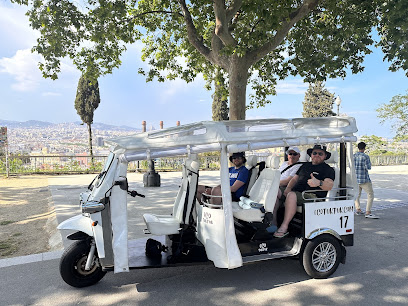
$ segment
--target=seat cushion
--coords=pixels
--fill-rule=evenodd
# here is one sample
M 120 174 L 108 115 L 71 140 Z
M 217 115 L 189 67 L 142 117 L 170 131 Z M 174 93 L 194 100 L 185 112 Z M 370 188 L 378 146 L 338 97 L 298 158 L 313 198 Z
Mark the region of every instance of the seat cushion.
M 248 209 L 244 209 L 239 206 L 238 202 L 232 202 L 232 206 L 233 216 L 238 219 L 241 220 L 248 222 L 260 222 L 263 220 L 264 214 L 258 209 L 254 208 Z
M 180 225 L 180 221 L 175 218 L 171 216 L 159 215 L 148 214 L 144 214 L 143 217 L 146 225 L 151 234 L 158 235 L 166 235 L 177 234 L 179 233 Z

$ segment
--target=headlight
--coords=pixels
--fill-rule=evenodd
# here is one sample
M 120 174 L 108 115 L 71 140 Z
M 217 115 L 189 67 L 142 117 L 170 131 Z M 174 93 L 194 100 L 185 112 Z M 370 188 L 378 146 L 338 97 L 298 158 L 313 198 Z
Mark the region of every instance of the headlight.
M 84 192 L 80 193 L 79 200 L 80 198 L 80 205 L 85 204 L 88 199 L 91 193 L 87 191 L 88 192 Z
M 105 207 L 104 204 L 97 201 L 89 201 L 81 204 L 82 208 L 82 213 L 94 213 L 102 211 Z

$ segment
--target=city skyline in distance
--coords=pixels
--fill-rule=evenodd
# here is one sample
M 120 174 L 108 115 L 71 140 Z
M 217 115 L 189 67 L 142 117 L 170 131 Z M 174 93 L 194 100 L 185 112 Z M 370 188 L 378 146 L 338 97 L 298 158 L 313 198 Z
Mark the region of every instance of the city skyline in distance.
M 9 128 L 41 128 L 60 125 L 62 124 L 66 124 L 83 125 L 81 121 L 55 123 L 51 122 L 36 120 L 19 121 L 7 120 L 0 118 L 0 126 L 6 126 Z M 91 125 L 93 129 L 106 130 L 116 130 L 133 131 L 138 132 L 142 131 L 142 127 L 138 128 L 124 125 L 120 126 L 115 125 L 111 125 L 99 122 L 95 122 Z M 142 122 L 140 125 L 142 126 Z

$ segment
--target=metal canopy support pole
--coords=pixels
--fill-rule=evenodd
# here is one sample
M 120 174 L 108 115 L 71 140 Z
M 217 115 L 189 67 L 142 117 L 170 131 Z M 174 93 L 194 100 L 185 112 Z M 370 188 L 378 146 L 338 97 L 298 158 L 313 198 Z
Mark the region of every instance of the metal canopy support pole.
M 340 188 L 346 188 L 346 183 L 347 185 L 346 178 L 346 166 L 347 168 L 346 161 L 346 145 L 343 141 L 341 144 L 340 142 L 340 181 L 339 179 L 340 184 Z M 346 191 L 345 189 L 341 189 L 340 192 L 340 196 L 346 196 Z

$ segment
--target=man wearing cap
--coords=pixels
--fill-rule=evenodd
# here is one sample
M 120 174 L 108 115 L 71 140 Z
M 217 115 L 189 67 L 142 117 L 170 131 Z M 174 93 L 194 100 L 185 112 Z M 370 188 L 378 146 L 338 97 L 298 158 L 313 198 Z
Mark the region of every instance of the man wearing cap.
M 288 160 L 283 162 L 279 169 L 281 173 L 280 182 L 280 187 L 285 187 L 287 186 L 289 182 L 297 172 L 300 167 L 303 164 L 299 163 L 298 164 L 300 156 L 300 152 L 299 148 L 295 146 L 290 146 L 285 153 L 287 156 Z
M 244 194 L 246 185 L 248 181 L 249 177 L 249 170 L 245 166 L 246 160 L 244 152 L 238 152 L 232 154 L 228 159 L 235 165 L 229 168 L 229 173 L 231 193 L 233 201 L 239 201 L 239 198 Z M 221 204 L 222 200 L 221 199 L 221 186 L 212 187 L 200 185 L 197 188 L 197 199 L 201 202 L 201 197 L 203 193 L 210 194 L 212 195 L 211 202 L 213 204 Z
M 285 189 L 289 182 L 296 174 L 298 170 L 302 164 L 298 162 L 300 157 L 300 152 L 299 148 L 295 146 L 292 146 L 287 149 L 285 153 L 287 156 L 288 160 L 283 162 L 279 168 L 280 174 L 281 172 L 280 183 L 277 198 L 273 214 L 272 224 L 276 226 L 277 224 L 277 212 L 280 206 L 280 200 Z
M 288 233 L 288 228 L 289 224 L 296 212 L 296 207 L 301 205 L 306 202 L 310 202 L 314 198 L 322 198 L 326 197 L 328 191 L 332 189 L 333 187 L 335 175 L 334 169 L 324 162 L 331 156 L 331 153 L 326 151 L 326 146 L 320 145 L 314 145 L 314 147 L 307 150 L 307 154 L 311 157 L 311 162 L 306 163 L 301 166 L 294 177 L 291 179 L 283 193 L 286 197 L 285 204 L 285 210 L 284 219 L 279 229 L 275 232 L 274 236 L 278 238 L 285 237 Z M 304 194 L 306 199 L 303 199 L 302 192 L 306 190 L 317 190 L 314 192 L 309 192 Z

